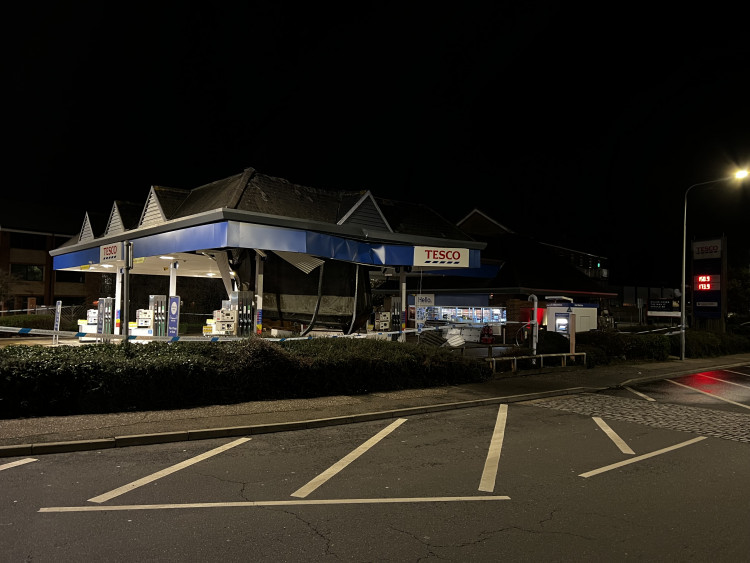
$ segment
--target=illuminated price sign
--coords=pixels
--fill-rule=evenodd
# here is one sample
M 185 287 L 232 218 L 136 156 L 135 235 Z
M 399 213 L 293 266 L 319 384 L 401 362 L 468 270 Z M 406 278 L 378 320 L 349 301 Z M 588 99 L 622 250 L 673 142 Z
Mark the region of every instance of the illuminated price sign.
M 694 286 L 696 291 L 721 290 L 720 280 L 720 276 L 711 274 L 709 275 L 698 275 L 694 277 Z

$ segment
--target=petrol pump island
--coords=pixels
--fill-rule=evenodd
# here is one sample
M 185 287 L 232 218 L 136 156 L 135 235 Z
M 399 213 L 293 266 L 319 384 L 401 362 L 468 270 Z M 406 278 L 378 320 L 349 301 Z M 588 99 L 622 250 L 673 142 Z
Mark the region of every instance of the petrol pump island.
M 137 309 L 135 315 L 136 320 L 129 322 L 128 331 L 129 336 L 134 337 L 136 342 L 148 342 L 151 337 L 177 337 L 179 329 L 180 296 L 149 295 L 149 305 L 147 309 Z M 203 330 L 203 337 L 221 336 L 248 337 L 257 332 L 253 321 L 252 292 L 246 291 L 234 291 L 229 294 L 229 299 L 222 300 L 221 308 L 213 311 L 213 316 L 207 320 Z M 87 318 L 78 321 L 79 333 L 93 336 L 79 336 L 79 342 L 93 342 L 107 339 L 98 335 L 121 334 L 120 312 L 116 305 L 116 298 L 106 297 L 97 301 L 97 308 L 87 309 Z M 146 337 L 139 341 L 137 337 Z

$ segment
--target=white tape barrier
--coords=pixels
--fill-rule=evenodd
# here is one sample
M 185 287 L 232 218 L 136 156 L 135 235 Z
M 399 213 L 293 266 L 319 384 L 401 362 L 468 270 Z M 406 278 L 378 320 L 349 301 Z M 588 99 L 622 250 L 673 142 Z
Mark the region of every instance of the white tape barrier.
M 7 332 L 19 335 L 41 335 L 74 338 L 84 338 L 106 342 L 114 340 L 126 340 L 125 335 L 68 331 L 58 331 L 43 329 L 36 329 L 0 326 L 0 332 Z M 188 336 L 141 336 L 127 335 L 127 341 L 164 341 L 168 342 L 185 341 L 208 341 L 212 342 L 223 341 L 243 340 L 248 337 L 222 335 Z M 436 326 L 419 329 L 407 329 L 403 331 L 360 333 L 345 335 L 333 335 L 277 338 L 264 338 L 264 340 L 275 341 L 310 340 L 314 338 L 363 338 L 396 335 L 411 333 L 420 333 L 439 329 Z

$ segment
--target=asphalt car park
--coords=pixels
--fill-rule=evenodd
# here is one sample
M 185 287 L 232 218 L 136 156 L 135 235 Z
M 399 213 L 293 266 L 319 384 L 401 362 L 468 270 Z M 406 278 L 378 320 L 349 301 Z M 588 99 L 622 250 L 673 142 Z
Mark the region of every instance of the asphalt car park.
M 627 389 L 598 394 L 585 394 L 533 401 L 525 404 L 494 406 L 384 421 L 239 438 L 46 456 L 37 462 L 25 457 L 1 465 L 4 470 L 37 473 L 37 467 L 53 468 L 39 473 L 46 480 L 68 475 L 68 483 L 40 483 L 39 490 L 72 491 L 83 487 L 81 480 L 74 480 L 86 466 L 90 474 L 86 481 L 90 492 L 69 498 L 70 510 L 79 503 L 81 510 L 103 510 L 109 506 L 126 504 L 139 505 L 220 502 L 276 501 L 283 502 L 359 499 L 465 499 L 490 495 L 506 498 L 513 492 L 513 480 L 533 475 L 541 481 L 550 480 L 549 471 L 581 475 L 621 462 L 647 462 L 638 456 L 664 455 L 712 435 L 717 420 L 743 409 L 739 400 L 750 402 L 750 387 L 746 396 L 733 390 L 730 403 L 689 390 L 666 381 L 639 386 L 637 394 Z M 664 400 L 668 392 L 666 407 L 682 425 L 658 431 L 659 421 L 667 419 Z M 696 408 L 706 420 L 706 431 L 688 435 L 696 427 Z M 543 414 L 531 407 L 546 406 L 549 412 Z M 739 432 L 743 429 L 743 417 L 735 421 Z M 697 376 L 677 380 L 692 382 Z M 45 506 L 43 511 L 54 511 L 55 507 Z
M 126 560 L 128 541 L 139 538 L 138 556 L 205 559 L 246 556 L 251 539 L 257 557 L 300 559 L 342 555 L 380 559 L 410 559 L 437 555 L 452 559 L 492 559 L 512 546 L 526 557 L 563 558 L 583 553 L 582 561 L 614 553 L 650 558 L 689 552 L 693 556 L 746 553 L 749 541 L 742 531 L 750 510 L 746 503 L 750 473 L 750 446 L 741 439 L 742 427 L 750 418 L 741 394 L 730 395 L 735 405 L 665 381 L 627 389 L 465 409 L 290 432 L 8 459 L 0 465 L 0 517 L 5 533 L 2 543 L 9 558 L 55 554 L 62 560 L 74 560 L 86 555 Z M 745 380 L 744 368 L 721 384 L 732 389 Z M 555 538 L 555 542 L 539 542 L 540 537 Z M 734 433 L 724 426 L 731 419 Z

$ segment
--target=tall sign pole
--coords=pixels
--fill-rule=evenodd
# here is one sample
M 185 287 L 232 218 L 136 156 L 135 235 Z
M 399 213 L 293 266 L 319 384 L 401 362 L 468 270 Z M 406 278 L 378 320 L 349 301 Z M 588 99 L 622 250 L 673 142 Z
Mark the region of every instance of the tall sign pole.
M 133 266 L 133 243 L 129 241 L 124 241 L 123 246 L 124 263 L 123 282 L 123 316 L 121 320 L 121 324 L 123 328 L 123 333 L 124 337 L 123 342 L 128 344 L 129 334 L 129 320 L 130 298 L 130 279 L 129 281 L 130 271 Z

